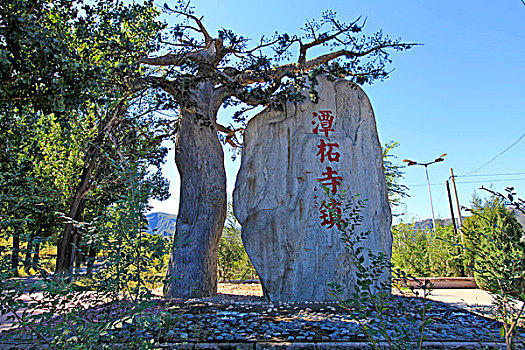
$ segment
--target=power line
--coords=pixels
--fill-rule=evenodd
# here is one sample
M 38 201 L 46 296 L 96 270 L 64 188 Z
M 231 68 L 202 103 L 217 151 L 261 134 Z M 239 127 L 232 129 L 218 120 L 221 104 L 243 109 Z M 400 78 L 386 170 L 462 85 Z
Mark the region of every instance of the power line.
M 483 168 L 492 162 L 500 156 L 509 150 L 518 143 L 525 137 L 525 133 L 523 133 L 517 140 L 501 152 L 478 168 L 468 173 L 458 177 L 466 176 L 478 171 L 479 170 Z
M 525 178 L 516 178 L 514 179 L 488 179 L 484 180 L 468 181 L 456 181 L 456 184 L 463 184 L 482 183 L 499 182 L 506 181 L 510 182 L 511 181 L 524 181 L 525 179 Z M 405 185 L 408 187 L 414 187 L 427 186 L 427 184 L 415 184 L 411 185 Z M 430 186 L 442 186 L 445 184 L 443 183 L 431 183 Z
M 520 178 L 522 179 L 498 179 L 494 180 L 476 181 L 466 181 L 456 182 L 457 184 L 461 184 L 478 183 L 497 182 L 508 181 L 506 182 L 515 181 L 524 181 L 525 179 L 525 178 Z
M 427 186 L 426 182 L 425 184 L 421 184 L 405 185 L 408 187 L 414 187 Z M 444 186 L 444 183 L 430 183 L 430 186 Z
M 490 174 L 485 174 L 467 175 L 455 176 L 456 178 L 461 177 L 474 177 L 493 176 L 506 176 L 521 175 L 525 175 L 525 172 L 520 172 L 516 173 L 508 173 Z
M 446 194 L 446 189 L 443 189 L 441 195 L 438 200 L 437 202 L 437 206 L 439 206 L 441 202 L 444 197 L 445 192 Z

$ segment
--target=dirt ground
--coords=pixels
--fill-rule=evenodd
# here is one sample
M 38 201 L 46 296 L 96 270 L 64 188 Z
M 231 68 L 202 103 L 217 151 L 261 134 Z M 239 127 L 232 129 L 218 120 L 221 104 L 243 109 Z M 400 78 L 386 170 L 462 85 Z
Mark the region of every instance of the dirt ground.
M 234 295 L 238 295 L 257 296 L 262 297 L 263 293 L 261 285 L 258 283 L 244 283 L 240 284 L 226 283 L 218 283 L 218 294 Z
M 227 298 L 232 296 L 235 297 L 263 297 L 262 286 L 258 283 L 218 283 L 217 292 L 218 293 L 217 297 L 222 297 Z M 153 294 L 160 296 L 163 296 L 162 287 L 153 290 Z

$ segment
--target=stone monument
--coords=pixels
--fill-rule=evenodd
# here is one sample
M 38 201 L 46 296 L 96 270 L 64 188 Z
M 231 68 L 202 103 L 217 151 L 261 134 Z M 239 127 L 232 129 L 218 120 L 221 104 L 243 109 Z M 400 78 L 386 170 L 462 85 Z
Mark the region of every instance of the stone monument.
M 344 298 L 349 297 L 356 282 L 355 272 L 341 240 L 332 212 L 341 210 L 340 204 L 329 200 L 320 185 L 324 185 L 334 194 L 348 191 L 350 195 L 360 193 L 360 198 L 368 200 L 362 213 L 364 220 L 358 230 L 371 232 L 365 244 L 373 253 L 381 252 L 390 258 L 392 249 L 391 216 L 382 159 L 382 152 L 377 133 L 374 114 L 369 100 L 361 88 L 343 79 L 331 81 L 324 77 L 318 77 L 318 102 L 314 103 L 307 99 L 299 104 L 287 103 L 284 111 L 266 109 L 249 121 L 245 131 L 241 165 L 234 190 L 234 213 L 242 225 L 242 238 L 247 252 L 259 275 L 265 296 L 272 301 L 328 301 L 334 299 L 328 293 L 327 283 L 334 282 L 345 287 Z M 391 271 L 385 271 L 377 280 L 388 282 Z

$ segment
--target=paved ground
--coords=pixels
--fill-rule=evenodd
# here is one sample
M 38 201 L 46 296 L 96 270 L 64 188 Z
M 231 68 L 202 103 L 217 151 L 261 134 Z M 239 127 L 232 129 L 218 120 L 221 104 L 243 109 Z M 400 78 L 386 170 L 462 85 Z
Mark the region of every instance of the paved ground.
M 447 303 L 470 311 L 487 315 L 492 314 L 493 303 L 492 296 L 489 292 L 478 289 L 433 289 L 430 299 Z M 524 303 L 518 303 L 517 308 L 521 307 Z

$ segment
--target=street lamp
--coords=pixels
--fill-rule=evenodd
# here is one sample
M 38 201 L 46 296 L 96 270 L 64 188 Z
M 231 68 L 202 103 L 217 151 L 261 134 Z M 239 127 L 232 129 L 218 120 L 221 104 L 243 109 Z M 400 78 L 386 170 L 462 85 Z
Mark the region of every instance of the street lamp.
M 433 206 L 429 179 L 428 172 L 428 166 L 432 164 L 444 161 L 444 157 L 448 154 L 442 154 L 442 155 L 436 158 L 432 161 L 430 162 L 422 163 L 407 159 L 405 159 L 402 161 L 408 163 L 407 166 L 420 165 L 425 167 L 426 175 L 427 182 L 431 209 L 433 226 L 433 231 L 436 232 L 436 225 Z

